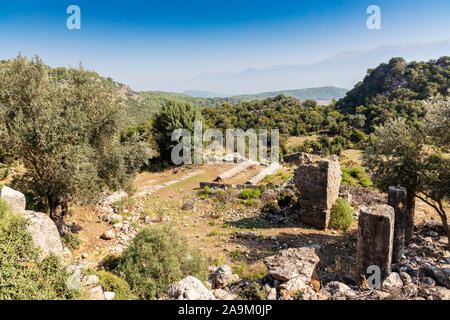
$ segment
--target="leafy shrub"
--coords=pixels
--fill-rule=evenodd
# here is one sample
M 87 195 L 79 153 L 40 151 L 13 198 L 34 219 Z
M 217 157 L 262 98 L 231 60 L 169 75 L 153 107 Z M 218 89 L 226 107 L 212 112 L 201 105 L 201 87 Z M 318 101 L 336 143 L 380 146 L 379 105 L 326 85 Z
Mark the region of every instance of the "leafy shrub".
M 257 199 L 260 197 L 261 193 L 262 192 L 258 189 L 254 189 L 246 188 L 242 190 L 241 191 L 238 197 L 243 200 Z
M 267 295 L 267 294 L 263 286 L 262 286 L 257 282 L 256 281 L 251 283 L 240 295 L 243 299 L 254 300 L 265 300 Z
M 187 246 L 187 240 L 174 230 L 169 227 L 163 226 L 157 226 L 155 227 L 147 227 L 141 230 L 130 245 L 124 252 L 119 261 L 117 268 L 118 275 L 124 278 L 130 285 L 134 294 L 143 299 L 150 299 L 163 297 L 169 285 L 189 275 L 193 276 L 203 281 L 207 279 L 208 265 L 207 261 L 198 250 L 190 250 Z
M 129 284 L 123 279 L 112 273 L 105 271 L 101 271 L 99 272 L 95 272 L 99 279 L 99 285 L 102 286 L 103 290 L 107 292 L 115 292 L 115 300 L 135 300 L 136 296 L 132 292 Z
M 201 199 L 205 199 L 209 197 L 210 195 L 211 197 L 212 192 L 211 188 L 207 186 L 204 187 L 204 188 L 200 190 L 199 195 Z
M 353 215 L 353 210 L 346 200 L 342 198 L 338 198 L 334 204 L 331 210 L 330 225 L 333 228 L 340 230 L 347 230 L 350 226 L 353 221 L 352 213 Z
M 369 179 L 371 178 L 365 177 L 360 180 L 360 184 L 364 187 L 368 187 L 372 185 L 372 181 Z
M 120 256 L 112 254 L 109 254 L 103 259 L 102 264 L 105 269 L 109 271 L 117 269 L 118 266 L 120 261 Z
M 81 293 L 77 291 L 68 289 L 66 285 L 66 275 L 57 257 L 51 256 L 43 261 L 39 261 L 39 251 L 35 248 L 30 235 L 27 231 L 27 224 L 26 220 L 18 216 L 11 211 L 7 203 L 0 199 L 0 300 L 52 300 L 75 299 L 80 297 Z
M 360 179 L 364 177 L 366 173 L 365 170 L 360 167 L 356 166 L 351 169 L 350 173 L 352 177 Z
M 359 186 L 368 187 L 372 185 L 372 183 L 366 172 L 363 168 L 356 166 L 351 169 L 343 167 L 341 169 L 342 173 L 342 177 L 341 184 L 351 186 Z
M 70 232 L 66 232 L 61 238 L 63 245 L 67 248 L 71 250 L 76 250 L 80 248 L 82 243 L 82 240 L 76 235 Z
M 344 185 L 353 186 L 357 186 L 357 182 L 356 179 L 351 176 L 351 173 L 349 169 L 344 167 L 341 167 L 342 175 L 341 184 Z

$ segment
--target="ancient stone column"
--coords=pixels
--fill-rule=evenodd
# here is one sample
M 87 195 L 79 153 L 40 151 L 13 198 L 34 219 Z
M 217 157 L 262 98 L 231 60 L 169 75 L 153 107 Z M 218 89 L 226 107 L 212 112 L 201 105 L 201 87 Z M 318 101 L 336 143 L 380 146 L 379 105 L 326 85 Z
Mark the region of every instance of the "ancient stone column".
M 341 179 L 341 172 L 339 163 L 337 157 L 331 157 L 330 160 L 320 161 L 310 164 L 304 164 L 299 166 L 295 171 L 293 180 L 300 193 L 298 202 L 300 219 L 302 222 L 320 229 L 327 229 L 330 218 L 330 211 L 339 194 L 339 190 Z
M 403 254 L 405 241 L 406 216 L 407 214 L 406 205 L 407 195 L 407 191 L 405 188 L 392 186 L 393 187 L 389 187 L 388 196 L 388 204 L 394 208 L 395 216 L 394 230 L 393 249 L 392 262 L 394 263 L 399 262 Z
M 366 273 L 368 267 L 373 265 L 378 267 L 381 272 L 381 281 L 389 275 L 391 271 L 392 252 L 393 242 L 395 213 L 393 207 L 386 205 L 381 205 L 368 208 L 361 206 L 359 219 L 357 243 L 357 276 L 360 281 L 363 274 L 368 278 L 371 274 Z

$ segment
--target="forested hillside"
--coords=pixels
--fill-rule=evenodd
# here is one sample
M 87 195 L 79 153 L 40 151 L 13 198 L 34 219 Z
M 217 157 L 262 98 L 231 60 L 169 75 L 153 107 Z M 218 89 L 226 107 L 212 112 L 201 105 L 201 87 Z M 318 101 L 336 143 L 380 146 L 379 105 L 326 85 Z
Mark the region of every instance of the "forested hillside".
M 287 90 L 271 92 L 266 92 L 258 94 L 248 95 L 239 95 L 233 97 L 243 101 L 249 101 L 257 99 L 264 99 L 281 95 L 293 97 L 302 100 L 330 101 L 344 97 L 348 90 L 349 89 L 345 89 L 332 86 L 325 86 L 327 87 L 310 88 L 291 90 Z
M 448 95 L 450 84 L 450 57 L 446 56 L 427 62 L 413 62 L 407 63 L 403 58 L 393 58 L 388 63 L 384 63 L 374 69 L 369 70 L 363 81 L 358 83 L 346 96 L 337 103 L 337 109 L 345 113 L 363 115 L 366 119 L 365 128 L 370 130 L 374 125 L 383 123 L 391 118 L 401 116 L 414 122 L 424 117 L 424 110 L 420 101 L 424 100 L 437 94 Z

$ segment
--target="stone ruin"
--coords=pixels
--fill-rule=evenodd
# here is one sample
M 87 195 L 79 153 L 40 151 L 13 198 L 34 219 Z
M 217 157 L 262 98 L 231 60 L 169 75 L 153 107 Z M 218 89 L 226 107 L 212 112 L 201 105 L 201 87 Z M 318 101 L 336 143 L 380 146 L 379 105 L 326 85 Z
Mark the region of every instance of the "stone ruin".
M 300 192 L 300 196 L 298 202 L 300 218 L 302 222 L 320 229 L 327 229 L 330 218 L 330 212 L 332 207 L 339 195 L 339 189 L 342 175 L 337 157 L 333 156 L 328 160 L 320 161 L 313 163 L 302 164 L 295 170 L 294 179 L 294 183 Z
M 361 206 L 358 224 L 357 249 L 357 277 L 361 282 L 363 274 L 366 279 L 372 274 L 367 274 L 368 267 L 373 266 L 379 267 L 381 279 L 387 278 L 391 271 L 391 267 L 393 247 L 394 227 L 395 215 L 394 210 L 391 206 L 385 205 L 381 205 L 368 208 Z
M 300 153 L 296 153 L 289 155 L 285 156 L 283 160 L 288 163 L 292 163 L 296 165 L 311 164 L 313 161 L 310 155 L 306 153 L 302 152 L 298 152 Z
M 388 196 L 388 205 L 380 205 L 369 207 L 361 207 L 358 224 L 357 251 L 357 277 L 360 281 L 363 274 L 366 278 L 370 275 L 366 273 L 369 266 L 379 266 L 381 273 L 381 279 L 385 279 L 391 272 L 391 264 L 400 261 L 404 251 L 405 238 L 406 216 L 406 202 L 407 192 L 405 188 L 397 187 L 389 187 Z

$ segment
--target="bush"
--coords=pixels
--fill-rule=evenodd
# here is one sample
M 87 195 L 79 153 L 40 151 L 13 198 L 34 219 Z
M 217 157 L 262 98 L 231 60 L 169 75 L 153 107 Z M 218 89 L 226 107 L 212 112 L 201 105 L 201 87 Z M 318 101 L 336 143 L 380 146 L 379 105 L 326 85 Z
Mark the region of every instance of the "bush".
M 213 192 L 212 191 L 210 187 L 206 186 L 204 188 L 200 190 L 199 195 L 201 199 L 205 199 L 211 196 Z
M 352 177 L 360 179 L 363 178 L 366 174 L 365 170 L 363 168 L 356 166 L 351 169 L 350 173 Z
M 66 285 L 66 275 L 57 257 L 51 256 L 43 261 L 38 261 L 39 251 L 35 248 L 30 235 L 27 231 L 27 221 L 12 212 L 6 202 L 0 199 L 0 300 L 52 300 L 75 299 L 81 296 L 80 292 L 73 290 L 69 290 Z
M 163 297 L 169 285 L 187 276 L 191 275 L 205 282 L 208 271 L 208 265 L 207 261 L 198 250 L 189 250 L 186 239 L 177 232 L 169 227 L 163 226 L 147 227 L 141 230 L 130 245 L 124 252 L 119 261 L 117 268 L 118 275 L 124 278 L 130 285 L 134 294 L 143 299 L 150 299 Z
M 61 238 L 61 240 L 64 246 L 69 249 L 72 250 L 76 250 L 80 248 L 82 243 L 82 240 L 76 235 L 70 232 L 66 232 Z
M 243 200 L 258 199 L 260 198 L 261 192 L 259 189 L 254 189 L 246 188 L 242 190 L 241 191 L 238 197 Z
M 102 264 L 105 269 L 109 271 L 117 269 L 118 266 L 120 262 L 120 256 L 112 254 L 109 254 L 103 259 Z
M 109 292 L 115 292 L 115 300 L 134 300 L 137 298 L 132 292 L 129 284 L 123 279 L 112 273 L 104 271 L 95 272 L 99 279 L 99 284 L 103 289 L 104 291 Z
M 350 226 L 353 221 L 352 213 L 353 215 L 353 210 L 346 200 L 342 198 L 338 198 L 334 204 L 331 210 L 330 227 L 340 230 L 347 230 Z
M 263 286 L 262 286 L 257 282 L 256 281 L 251 283 L 242 293 L 240 293 L 241 298 L 251 300 L 265 300 L 267 296 L 267 294 Z

